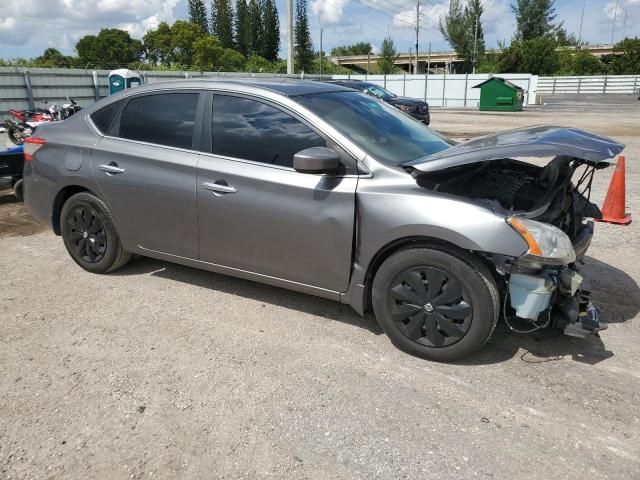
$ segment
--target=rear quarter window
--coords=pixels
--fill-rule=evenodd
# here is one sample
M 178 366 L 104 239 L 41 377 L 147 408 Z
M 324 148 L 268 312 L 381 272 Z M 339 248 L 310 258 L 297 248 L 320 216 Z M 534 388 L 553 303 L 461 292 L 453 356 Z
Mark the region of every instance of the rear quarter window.
M 124 100 L 119 100 L 108 105 L 98 110 L 90 115 L 91 120 L 98 129 L 102 134 L 106 134 L 111 126 L 116 116 L 124 102 Z

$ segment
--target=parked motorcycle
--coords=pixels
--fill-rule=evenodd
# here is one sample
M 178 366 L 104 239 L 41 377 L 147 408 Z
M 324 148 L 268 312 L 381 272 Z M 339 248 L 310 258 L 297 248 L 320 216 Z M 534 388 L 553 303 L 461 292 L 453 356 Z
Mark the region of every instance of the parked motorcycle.
M 75 100 L 67 97 L 67 102 L 62 105 L 52 102 L 44 101 L 43 103 L 48 107 L 45 109 L 25 110 L 10 110 L 10 114 L 15 118 L 6 119 L 4 123 L 9 137 L 12 142 L 17 145 L 21 145 L 27 137 L 31 136 L 35 127 L 43 123 L 47 123 L 55 121 L 61 121 L 78 112 L 81 108 Z

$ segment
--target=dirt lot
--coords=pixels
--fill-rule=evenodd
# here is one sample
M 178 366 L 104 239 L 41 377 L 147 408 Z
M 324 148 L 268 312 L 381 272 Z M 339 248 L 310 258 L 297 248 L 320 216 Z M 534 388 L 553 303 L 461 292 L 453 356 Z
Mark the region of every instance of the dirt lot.
M 67 255 L 59 238 L 31 222 L 23 208 L 1 191 L 0 206 L 0 478 L 390 478 L 536 478 L 640 479 L 640 354 L 638 313 L 640 309 L 638 223 L 625 227 L 599 224 L 585 270 L 593 279 L 594 297 L 610 327 L 598 338 L 574 339 L 552 333 L 518 336 L 499 329 L 485 350 L 464 364 L 435 364 L 411 357 L 394 349 L 371 318 L 361 319 L 349 307 L 308 296 L 149 259 L 139 259 L 114 275 L 96 276 L 80 270 Z M 637 103 L 587 106 L 569 103 L 512 114 L 433 111 L 434 127 L 459 138 L 518 126 L 547 123 L 583 127 L 627 143 L 627 203 L 630 211 L 640 212 L 640 108 Z M 596 176 L 594 198 L 602 202 L 613 168 Z

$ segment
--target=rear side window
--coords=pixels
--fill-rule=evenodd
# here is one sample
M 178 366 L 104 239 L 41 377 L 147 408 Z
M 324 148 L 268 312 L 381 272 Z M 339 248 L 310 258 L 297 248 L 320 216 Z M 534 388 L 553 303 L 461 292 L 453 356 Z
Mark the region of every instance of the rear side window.
M 131 99 L 123 111 L 120 121 L 119 137 L 134 140 L 187 149 L 192 149 L 193 134 L 199 93 L 166 93 L 135 97 Z
M 292 167 L 294 154 L 301 150 L 316 146 L 326 146 L 325 140 L 304 124 L 289 114 L 264 103 L 249 99 L 223 95 L 215 95 L 213 105 L 212 128 L 212 147 L 215 154 L 275 165 Z
M 108 132 L 111 125 L 122 105 L 125 100 L 120 100 L 110 104 L 95 112 L 91 114 L 91 118 L 94 124 L 102 134 L 106 134 Z

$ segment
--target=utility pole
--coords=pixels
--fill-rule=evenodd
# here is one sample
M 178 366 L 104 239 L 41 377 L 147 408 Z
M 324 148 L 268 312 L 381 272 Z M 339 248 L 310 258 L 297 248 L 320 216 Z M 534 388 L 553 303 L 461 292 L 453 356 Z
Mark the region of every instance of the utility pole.
M 623 8 L 624 13 L 623 28 L 623 32 L 622 39 L 623 41 L 626 37 L 626 25 L 628 10 Z
M 611 42 L 609 43 L 613 44 L 614 40 L 614 36 L 616 24 L 617 14 L 619 0 L 616 0 L 615 8 L 614 13 L 613 24 L 611 38 Z
M 580 46 L 582 42 L 582 32 L 584 17 L 586 5 L 586 0 L 583 0 L 583 4 L 581 16 L 579 31 L 579 35 L 578 44 Z
M 294 52 L 293 29 L 293 0 L 287 0 L 288 23 L 287 32 L 287 74 L 292 75 L 294 72 Z
M 420 2 L 421 1 L 417 0 L 416 7 L 416 36 L 415 51 L 416 55 L 415 60 L 414 75 L 418 75 L 418 63 L 419 41 L 419 27 L 420 19 Z
M 323 43 L 323 29 L 321 26 L 320 31 L 320 43 L 319 60 L 320 64 L 319 71 L 320 75 L 322 75 L 323 51 L 322 53 Z
M 478 26 L 479 16 L 476 12 L 475 24 L 474 43 L 473 64 L 473 74 L 477 73 L 476 72 L 477 57 L 478 37 Z

